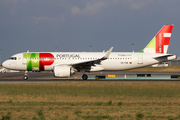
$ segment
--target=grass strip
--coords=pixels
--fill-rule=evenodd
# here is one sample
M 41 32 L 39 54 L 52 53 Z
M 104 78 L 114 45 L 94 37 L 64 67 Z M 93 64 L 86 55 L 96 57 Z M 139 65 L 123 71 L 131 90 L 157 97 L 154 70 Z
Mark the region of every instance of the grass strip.
M 0 84 L 0 119 L 35 119 L 83 119 L 123 119 L 179 119 L 180 99 L 180 84 L 177 82 L 126 82 L 98 83 L 94 83 L 88 82 L 86 83 L 27 83 L 29 84 L 23 83 L 16 84 L 10 83 L 4 84 Z

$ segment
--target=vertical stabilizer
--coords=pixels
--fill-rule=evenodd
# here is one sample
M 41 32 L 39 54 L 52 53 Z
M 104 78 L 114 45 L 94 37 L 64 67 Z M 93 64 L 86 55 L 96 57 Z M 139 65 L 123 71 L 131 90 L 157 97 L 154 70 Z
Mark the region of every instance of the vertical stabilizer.
M 173 26 L 174 25 L 164 25 L 161 29 L 154 37 L 145 48 L 141 51 L 139 52 L 148 53 L 165 53 L 163 54 L 167 53 L 168 48 L 170 39 L 171 37 Z

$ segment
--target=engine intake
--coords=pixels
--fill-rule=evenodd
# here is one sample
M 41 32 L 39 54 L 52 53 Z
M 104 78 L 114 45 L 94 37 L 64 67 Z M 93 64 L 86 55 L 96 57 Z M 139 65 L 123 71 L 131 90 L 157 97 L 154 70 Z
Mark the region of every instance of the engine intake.
M 69 77 L 75 73 L 75 71 L 70 67 L 72 66 L 54 66 L 53 69 L 54 77 Z

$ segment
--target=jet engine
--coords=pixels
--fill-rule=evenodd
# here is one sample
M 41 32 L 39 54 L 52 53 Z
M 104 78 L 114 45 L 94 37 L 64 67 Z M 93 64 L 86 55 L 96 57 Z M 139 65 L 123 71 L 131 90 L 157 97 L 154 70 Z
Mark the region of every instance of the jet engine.
M 54 66 L 53 69 L 54 77 L 69 77 L 74 74 L 75 74 L 75 70 L 70 66 Z

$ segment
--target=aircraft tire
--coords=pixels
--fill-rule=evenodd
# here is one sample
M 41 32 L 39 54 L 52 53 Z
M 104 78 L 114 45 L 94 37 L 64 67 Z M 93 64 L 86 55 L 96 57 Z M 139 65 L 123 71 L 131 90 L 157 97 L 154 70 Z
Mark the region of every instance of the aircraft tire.
M 83 80 L 87 80 L 88 78 L 88 77 L 85 73 L 82 77 Z
M 26 80 L 28 79 L 28 76 L 24 76 L 23 79 Z

